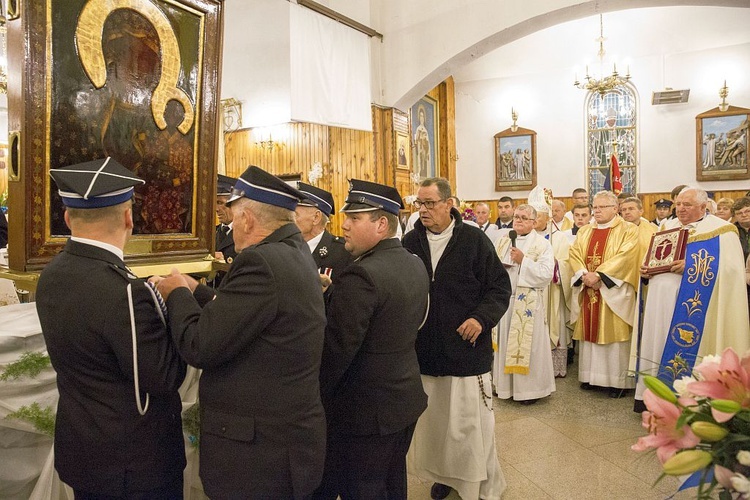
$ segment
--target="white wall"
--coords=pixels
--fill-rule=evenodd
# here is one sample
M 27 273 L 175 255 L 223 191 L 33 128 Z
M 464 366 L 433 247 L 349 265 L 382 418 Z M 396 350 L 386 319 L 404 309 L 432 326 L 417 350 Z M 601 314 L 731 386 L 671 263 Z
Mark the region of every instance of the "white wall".
M 569 196 L 574 188 L 585 186 L 585 131 L 583 107 L 585 92 L 572 87 L 573 71 L 569 67 L 538 74 L 456 83 L 456 135 L 459 159 L 457 163 L 457 191 L 463 199 L 492 199 L 505 195 L 526 196 L 527 192 L 494 192 L 494 148 L 493 136 L 511 125 L 511 106 L 519 113 L 518 125 L 537 131 L 538 184 L 553 189 L 555 195 Z M 731 189 L 750 189 L 750 181 L 714 182 L 696 183 L 695 178 L 695 116 L 717 106 L 719 102 L 718 91 L 726 77 L 730 88 L 729 103 L 738 106 L 750 108 L 750 42 L 740 45 L 674 54 L 663 57 L 655 56 L 633 59 L 630 66 L 634 84 L 640 93 L 639 124 L 639 192 L 669 192 L 677 184 L 697 184 L 708 190 Z M 674 88 L 691 88 L 689 103 L 651 106 L 651 91 L 663 89 L 665 76 Z

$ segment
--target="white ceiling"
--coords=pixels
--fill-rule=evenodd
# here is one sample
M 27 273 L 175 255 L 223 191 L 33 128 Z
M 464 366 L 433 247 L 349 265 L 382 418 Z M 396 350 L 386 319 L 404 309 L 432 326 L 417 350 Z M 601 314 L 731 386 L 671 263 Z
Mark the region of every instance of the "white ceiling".
M 605 13 L 603 17 L 606 55 L 605 64 L 612 60 L 626 63 L 631 59 L 653 56 L 663 56 L 706 49 L 750 43 L 750 8 L 704 7 L 657 7 Z M 543 73 L 547 71 L 565 69 L 576 70 L 581 77 L 587 63 L 598 68 L 598 57 L 599 17 L 595 16 L 557 25 L 512 42 L 485 55 L 466 65 L 453 75 L 456 82 L 463 82 Z M 624 73 L 625 68 L 618 66 L 618 70 Z

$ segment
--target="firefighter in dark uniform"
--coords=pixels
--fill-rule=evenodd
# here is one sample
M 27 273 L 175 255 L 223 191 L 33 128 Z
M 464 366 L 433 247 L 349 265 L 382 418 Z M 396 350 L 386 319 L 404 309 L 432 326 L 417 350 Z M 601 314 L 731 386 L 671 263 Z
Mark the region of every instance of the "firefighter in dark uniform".
M 106 498 L 181 499 L 183 495 L 183 470 L 186 464 L 181 417 L 182 406 L 178 391 L 187 369 L 168 333 L 165 315 L 156 293 L 149 284 L 133 275 L 123 262 L 123 249 L 133 230 L 132 199 L 135 185 L 144 183 L 125 167 L 108 158 L 50 171 L 66 209 L 64 219 L 72 233 L 63 250 L 45 267 L 38 282 L 36 306 L 51 363 L 56 371 L 59 394 L 55 428 L 54 451 L 55 466 L 61 480 L 73 488 L 76 499 Z

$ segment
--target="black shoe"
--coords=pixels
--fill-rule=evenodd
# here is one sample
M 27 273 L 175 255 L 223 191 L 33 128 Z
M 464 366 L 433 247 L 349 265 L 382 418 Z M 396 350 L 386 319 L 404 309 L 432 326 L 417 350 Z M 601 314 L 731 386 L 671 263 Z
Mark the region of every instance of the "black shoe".
M 526 406 L 535 404 L 538 400 L 539 399 L 531 399 L 527 400 L 524 400 L 520 401 L 520 404 Z
M 629 389 L 611 388 L 609 390 L 609 394 L 608 394 L 610 398 L 617 399 L 624 397 L 628 394 L 630 390 Z
M 584 382 L 580 384 L 580 388 L 583 390 L 594 390 L 595 388 L 595 387 L 588 383 Z
M 634 402 L 634 407 L 633 411 L 637 413 L 641 413 L 648 410 L 647 406 L 646 406 L 644 401 L 642 400 L 635 399 Z
M 452 489 L 451 487 L 440 483 L 434 483 L 431 488 L 431 492 L 430 492 L 432 500 L 441 500 L 446 498 L 450 493 Z

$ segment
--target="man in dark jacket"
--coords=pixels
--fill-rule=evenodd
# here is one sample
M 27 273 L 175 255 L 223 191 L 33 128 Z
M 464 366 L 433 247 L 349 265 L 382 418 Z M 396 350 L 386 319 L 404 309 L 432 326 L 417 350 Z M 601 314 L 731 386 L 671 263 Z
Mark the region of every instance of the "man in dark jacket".
M 335 209 L 334 199 L 331 193 L 311 185 L 299 182 L 298 189 L 306 196 L 298 205 L 296 211 L 296 222 L 317 266 L 320 274 L 326 276 L 332 280 L 352 262 L 352 255 L 345 250 L 344 239 L 333 235 L 326 229 L 330 218 Z M 330 295 L 331 289 L 327 288 L 326 295 Z
M 445 498 L 453 487 L 462 498 L 499 498 L 506 485 L 496 456 L 490 375 L 493 358 L 491 332 L 507 309 L 511 292 L 510 280 L 498 258 L 490 240 L 477 228 L 463 224 L 459 212 L 452 206 L 450 184 L 443 178 L 430 178 L 421 183 L 414 205 L 419 208 L 420 218 L 413 231 L 404 235 L 403 246 L 421 258 L 431 279 L 430 290 L 430 309 L 426 322 L 419 332 L 416 346 L 424 388 L 428 396 L 428 408 L 418 421 L 409 455 L 416 474 L 434 482 L 431 493 L 433 498 Z
M 219 223 L 215 229 L 215 258 L 223 260 L 228 264 L 232 263 L 237 254 L 235 248 L 232 230 L 232 210 L 225 204 L 231 195 L 231 191 L 234 186 L 236 179 L 218 173 L 217 183 L 216 206 L 215 212 Z M 207 281 L 207 285 L 217 289 L 226 273 L 224 271 L 218 271 L 212 280 Z
M 8 238 L 8 224 L 6 216 L 4 212 L 0 209 L 0 248 L 4 248 L 7 246 Z
M 189 364 L 203 369 L 199 392 L 201 408 L 200 474 L 206 494 L 212 498 L 302 498 L 312 493 L 321 482 L 325 450 L 325 417 L 320 397 L 319 374 L 325 324 L 325 313 L 319 278 L 314 262 L 294 222 L 294 210 L 302 193 L 270 174 L 252 165 L 240 177 L 228 202 L 232 210 L 235 247 L 239 251 L 220 287 L 215 291 L 175 272 L 163 280 L 154 279 L 166 300 L 172 336 L 181 354 Z
M 405 459 L 417 419 L 427 405 L 427 398 L 423 390 L 414 346 L 420 324 L 426 312 L 429 280 L 423 264 L 402 247 L 396 236 L 399 210 L 404 205 L 396 188 L 352 179 L 349 197 L 342 211 L 347 214 L 343 226 L 346 248 L 357 259 L 338 275 L 330 299 L 320 378 L 322 396 L 328 422 L 328 443 L 324 480 L 315 497 L 334 500 L 339 494 L 343 498 L 407 498 L 407 489 Z
M 131 274 L 123 262 L 123 249 L 132 232 L 133 224 L 132 207 L 133 185 L 144 183 L 125 168 L 108 158 L 50 171 L 66 207 L 65 220 L 72 234 L 63 251 L 46 266 L 38 282 L 36 306 L 50 359 L 56 372 L 59 393 L 54 440 L 55 466 L 61 480 L 73 488 L 76 499 L 109 498 L 181 499 L 183 494 L 183 470 L 186 464 L 181 422 L 181 403 L 178 390 L 187 370 L 170 338 L 163 314 L 155 295 L 147 283 Z

